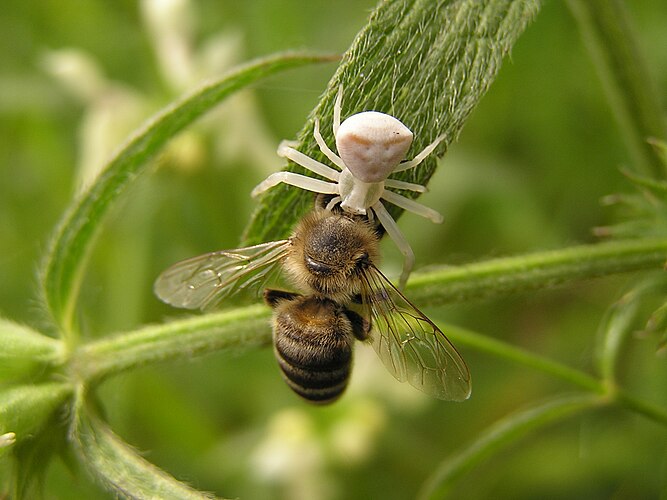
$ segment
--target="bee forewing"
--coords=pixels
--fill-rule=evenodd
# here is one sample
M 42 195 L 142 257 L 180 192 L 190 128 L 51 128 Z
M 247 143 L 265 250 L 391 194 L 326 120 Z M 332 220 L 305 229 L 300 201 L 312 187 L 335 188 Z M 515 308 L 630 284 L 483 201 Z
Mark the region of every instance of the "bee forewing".
M 160 274 L 154 284 L 154 291 L 158 298 L 166 303 L 176 307 L 191 309 L 207 309 L 240 290 L 263 280 L 274 264 L 284 257 L 290 247 L 290 240 L 280 240 L 244 248 L 213 252 L 178 262 Z
M 416 388 L 438 399 L 460 401 L 467 399 L 471 392 L 471 381 L 468 367 L 455 348 L 439 328 L 403 296 L 377 268 L 371 266 L 365 277 L 367 288 L 363 295 L 363 301 L 372 319 L 373 325 L 369 340 L 388 371 L 401 382 L 406 381 Z

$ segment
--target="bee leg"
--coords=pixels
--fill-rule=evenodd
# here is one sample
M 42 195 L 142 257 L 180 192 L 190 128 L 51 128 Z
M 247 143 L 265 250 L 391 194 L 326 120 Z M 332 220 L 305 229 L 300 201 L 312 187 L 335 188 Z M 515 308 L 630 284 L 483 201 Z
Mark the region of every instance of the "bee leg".
M 350 321 L 352 326 L 352 330 L 354 335 L 358 340 L 363 341 L 367 340 L 371 329 L 371 323 L 356 312 L 346 309 L 345 314 Z
M 275 308 L 279 303 L 286 300 L 291 301 L 302 296 L 297 293 L 280 290 L 270 289 L 265 289 L 263 296 L 265 303 L 271 307 L 271 308 Z

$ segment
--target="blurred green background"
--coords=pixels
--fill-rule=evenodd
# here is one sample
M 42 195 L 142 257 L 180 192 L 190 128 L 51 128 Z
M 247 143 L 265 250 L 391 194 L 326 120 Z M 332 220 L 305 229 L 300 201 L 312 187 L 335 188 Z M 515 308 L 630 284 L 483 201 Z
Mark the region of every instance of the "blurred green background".
M 193 1 L 159 2 L 50 0 L 39 2 L 5 0 L 0 15 L 0 272 L 0 315 L 40 328 L 44 323 L 37 299 L 37 269 L 55 225 L 81 185 L 142 120 L 203 80 L 248 59 L 282 50 L 300 48 L 343 53 L 365 21 L 375 1 Z M 144 370 L 106 382 L 100 397 L 114 430 L 159 466 L 200 489 L 240 498 L 412 498 L 436 465 L 506 414 L 570 388 L 531 370 L 462 349 L 474 377 L 473 398 L 462 405 L 432 401 L 393 380 L 366 349 L 359 349 L 352 386 L 346 396 L 330 409 L 310 408 L 293 396 L 279 377 L 270 349 L 233 356 L 217 356 Z M 630 161 L 601 85 L 565 3 L 548 1 L 507 59 L 497 79 L 442 162 L 422 202 L 445 214 L 441 227 L 409 214 L 399 221 L 417 256 L 417 267 L 458 263 L 595 241 L 590 229 L 613 222 L 614 212 L 599 205 L 601 196 L 632 189 L 617 169 Z M 283 164 L 273 153 L 281 138 L 294 138 L 336 67 L 332 63 L 284 73 L 234 97 L 175 141 L 156 163 L 156 173 L 141 181 L 109 221 L 92 257 L 82 295 L 81 320 L 86 336 L 97 337 L 182 315 L 157 301 L 150 288 L 157 274 L 176 260 L 236 245 L 255 202 L 248 196 L 252 186 Z M 530 436 L 479 466 L 460 482 L 455 497 L 459 498 L 667 498 L 667 434 L 657 425 L 620 411 L 606 410 L 567 420 Z M 424 311 L 437 320 L 450 321 L 588 370 L 592 347 L 604 311 L 634 278 L 626 276 L 537 293 Z M 639 40 L 663 102 L 667 102 L 667 3 L 660 0 L 627 3 Z M 665 361 L 654 356 L 655 339 L 634 340 L 623 360 L 623 378 L 636 393 L 667 406 Z M 48 498 L 99 498 L 99 491 L 84 474 L 75 475 L 58 461 L 51 467 L 46 488 Z M 390 242 L 385 242 L 385 268 L 396 275 L 402 262 Z

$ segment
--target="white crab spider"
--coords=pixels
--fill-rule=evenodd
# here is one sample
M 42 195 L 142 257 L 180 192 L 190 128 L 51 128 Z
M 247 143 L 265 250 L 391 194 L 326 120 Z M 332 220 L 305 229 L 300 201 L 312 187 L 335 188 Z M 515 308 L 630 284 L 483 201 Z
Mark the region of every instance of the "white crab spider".
M 278 155 L 289 159 L 309 170 L 333 182 L 328 182 L 291 172 L 282 171 L 272 174 L 252 190 L 252 197 L 256 196 L 280 183 L 284 183 L 318 193 L 336 195 L 326 207 L 330 209 L 338 203 L 348 213 L 366 215 L 370 218 L 376 217 L 404 256 L 404 264 L 398 287 L 403 289 L 414 264 L 414 253 L 392 217 L 385 208 L 381 200 L 392 203 L 403 209 L 424 217 L 436 223 L 442 222 L 442 216 L 436 211 L 385 188 L 393 188 L 425 193 L 426 188 L 421 185 L 388 178 L 390 174 L 416 167 L 434 150 L 445 136 L 440 136 L 411 160 L 402 162 L 412 142 L 413 133 L 395 117 L 375 111 L 365 111 L 350 116 L 341 123 L 342 85 L 335 101 L 333 116 L 333 129 L 338 155 L 331 150 L 322 138 L 319 129 L 319 120 L 315 120 L 313 135 L 322 153 L 335 165 L 340 168 L 340 172 L 294 149 L 291 141 L 282 141 L 278 148 Z

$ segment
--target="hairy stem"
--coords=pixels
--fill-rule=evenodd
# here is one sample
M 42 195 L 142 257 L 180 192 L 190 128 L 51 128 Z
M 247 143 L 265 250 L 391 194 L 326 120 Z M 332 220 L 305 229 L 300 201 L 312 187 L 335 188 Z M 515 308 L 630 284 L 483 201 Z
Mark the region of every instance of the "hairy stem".
M 459 302 L 484 297 L 503 296 L 511 292 L 527 291 L 590 278 L 659 267 L 667 255 L 667 239 L 631 242 L 618 242 L 584 246 L 494 260 L 472 265 L 433 271 L 428 273 L 414 275 L 408 286 L 407 296 L 419 306 Z M 267 344 L 270 340 L 269 310 L 260 304 L 176 321 L 161 325 L 154 325 L 82 346 L 74 353 L 70 365 L 75 374 L 87 383 L 98 381 L 108 376 L 149 364 L 214 352 L 218 350 Z M 570 372 L 569 376 L 559 368 L 552 366 L 554 372 L 561 370 L 561 375 L 584 388 L 595 391 L 599 382 Z M 493 340 L 478 338 L 474 342 L 486 342 L 486 348 L 493 349 Z
M 148 326 L 135 331 L 90 343 L 78 349 L 71 360 L 71 365 L 74 375 L 89 385 L 112 375 L 146 365 L 164 362 L 169 360 L 186 358 L 227 349 L 239 349 L 266 344 L 270 341 L 269 314 L 267 308 L 258 305 L 217 313 L 193 317 L 164 324 Z
M 474 264 L 444 268 L 421 274 L 415 274 L 408 284 L 407 295 L 418 305 L 437 305 L 465 301 L 477 298 L 500 296 L 512 293 L 546 288 L 565 283 L 621 273 L 649 269 L 661 269 L 667 259 L 667 238 L 619 241 L 571 247 L 552 251 L 540 252 L 514 257 L 494 259 Z

